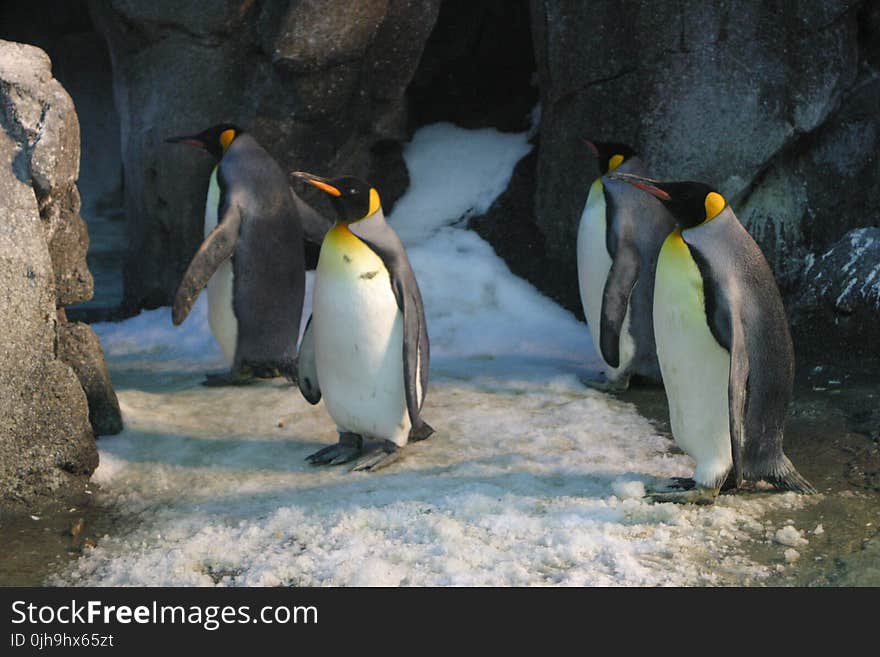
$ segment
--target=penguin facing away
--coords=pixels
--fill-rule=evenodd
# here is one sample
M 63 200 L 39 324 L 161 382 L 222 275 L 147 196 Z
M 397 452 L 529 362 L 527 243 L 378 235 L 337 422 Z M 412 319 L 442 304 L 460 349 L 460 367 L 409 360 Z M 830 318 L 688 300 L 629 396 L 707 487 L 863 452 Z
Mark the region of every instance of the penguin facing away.
M 656 501 L 712 503 L 722 487 L 738 490 L 745 480 L 765 480 L 780 489 L 812 494 L 816 490 L 794 467 L 782 450 L 784 427 L 794 381 L 794 351 L 782 299 L 771 270 L 763 254 L 719 192 L 700 182 L 660 182 L 626 173 L 616 173 L 611 176 L 631 184 L 663 201 L 679 225 L 664 241 L 658 261 L 654 294 L 653 316 L 658 358 L 668 399 L 672 432 L 677 444 L 697 462 L 693 481 L 679 480 L 676 487 L 692 489 L 652 493 Z
M 426 439 L 434 432 L 420 417 L 428 382 L 429 346 L 424 310 L 418 285 L 401 241 L 385 220 L 378 192 L 367 183 L 354 177 L 322 178 L 309 173 L 299 172 L 292 174 L 331 196 L 338 220 L 322 242 L 313 294 L 313 311 L 301 344 L 299 386 L 305 398 L 314 405 L 322 398 L 339 431 L 339 442 L 307 457 L 315 465 L 355 462 L 352 470 L 377 470 L 397 460 L 407 442 Z M 379 443 L 365 446 L 365 439 L 376 439 Z
M 282 375 L 296 379 L 296 348 L 305 288 L 303 230 L 318 240 L 329 226 L 328 222 L 293 193 L 281 168 L 252 136 L 233 124 L 218 124 L 196 135 L 168 139 L 168 143 L 182 143 L 205 150 L 219 162 L 211 172 L 205 210 L 204 241 L 193 258 L 181 281 L 175 298 L 172 319 L 176 326 L 184 322 L 203 287 L 208 289 L 210 327 L 232 369 L 229 373 L 207 376 L 204 385 L 236 385 L 250 382 L 254 377 L 267 378 Z
M 646 173 L 640 158 L 626 144 L 585 141 L 599 161 L 601 175 L 592 184 L 580 221 L 577 240 L 577 255 L 579 286 L 583 308 L 594 344 L 603 361 L 606 384 L 588 381 L 586 385 L 603 390 L 626 390 L 633 374 L 658 382 L 661 377 L 655 349 L 652 315 L 654 276 L 658 255 L 664 239 L 676 227 L 672 215 L 659 201 L 610 176 L 612 172 L 642 175 Z

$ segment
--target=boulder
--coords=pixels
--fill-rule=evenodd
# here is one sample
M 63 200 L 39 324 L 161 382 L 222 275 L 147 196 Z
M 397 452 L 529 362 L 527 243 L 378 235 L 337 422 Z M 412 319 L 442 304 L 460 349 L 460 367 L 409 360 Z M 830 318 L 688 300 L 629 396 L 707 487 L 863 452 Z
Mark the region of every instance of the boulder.
M 796 333 L 809 334 L 814 340 L 825 342 L 826 352 L 838 349 L 854 354 L 876 357 L 880 336 L 880 227 L 853 229 L 818 257 L 809 257 L 803 275 L 804 282 L 795 298 L 793 318 Z
M 58 349 L 59 357 L 72 368 L 85 393 L 88 404 L 90 422 L 95 436 L 118 434 L 123 428 L 121 413 L 117 397 L 112 384 L 99 339 L 89 325 L 77 322 L 65 322 L 58 325 Z
M 0 505 L 24 504 L 43 497 L 57 497 L 83 483 L 99 463 L 89 415 L 88 399 L 76 375 L 59 353 L 60 336 L 67 329 L 62 305 L 84 300 L 92 295 L 92 280 L 84 259 L 89 240 L 79 213 L 79 198 L 75 183 L 78 174 L 79 128 L 73 102 L 51 73 L 51 62 L 42 50 L 30 46 L 0 40 L 0 224 L 0 322 L 4 337 L 0 359 Z M 83 349 L 93 361 L 104 358 L 94 343 Z
M 115 101 L 120 117 L 129 244 L 125 270 L 125 304 L 130 311 L 169 303 L 189 261 L 202 239 L 205 195 L 212 162 L 203 154 L 163 142 L 169 136 L 193 133 L 218 122 L 231 121 L 252 132 L 288 171 L 298 169 L 369 176 L 381 191 L 387 211 L 408 184 L 399 147 L 388 146 L 407 137 L 405 93 L 438 13 L 441 0 L 303 0 L 298 2 L 234 0 L 186 3 L 115 0 L 89 4 L 95 23 L 108 42 L 113 64 Z M 308 199 L 329 211 L 324 198 L 303 192 Z
M 642 155 L 650 171 L 660 179 L 695 179 L 711 182 L 736 205 L 744 193 L 755 194 L 762 173 L 775 155 L 795 146 L 827 120 L 856 81 L 858 65 L 858 13 L 852 3 L 832 0 L 804 5 L 754 0 L 733 4 L 692 1 L 661 5 L 645 1 L 622 3 L 609 0 L 587 3 L 532 0 L 532 22 L 541 92 L 542 114 L 535 211 L 550 254 L 574 281 L 576 227 L 596 168 L 581 139 L 630 142 Z M 577 305 L 577 285 L 571 285 L 570 305 Z M 771 194 L 762 205 L 764 209 L 776 199 Z M 770 252 L 770 261 L 781 261 Z

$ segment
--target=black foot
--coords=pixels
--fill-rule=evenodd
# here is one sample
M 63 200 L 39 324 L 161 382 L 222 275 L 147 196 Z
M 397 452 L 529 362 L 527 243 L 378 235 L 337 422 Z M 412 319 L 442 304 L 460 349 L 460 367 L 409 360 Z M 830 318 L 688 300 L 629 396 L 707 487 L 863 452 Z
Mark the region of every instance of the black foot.
M 671 480 L 664 489 L 651 490 L 647 491 L 646 497 L 656 503 L 666 502 L 680 504 L 710 505 L 714 503 L 719 491 L 713 488 L 707 488 L 697 485 L 692 479 L 675 477 Z
M 306 460 L 314 465 L 336 465 L 352 461 L 362 453 L 363 441 L 362 437 L 356 434 L 350 433 L 341 433 L 338 443 L 324 448 L 308 456 Z
M 581 383 L 587 387 L 601 392 L 610 393 L 614 393 L 625 392 L 629 387 L 629 377 L 625 376 L 615 381 L 611 381 L 603 377 L 602 379 L 581 379 Z
M 254 382 L 254 378 L 250 373 L 240 372 L 228 372 L 219 374 L 207 374 L 202 384 L 203 386 L 210 387 L 239 386 L 249 385 Z
M 401 458 L 402 454 L 402 450 L 395 444 L 387 440 L 380 443 L 358 459 L 352 469 L 352 471 L 367 471 L 374 472 L 388 466 Z

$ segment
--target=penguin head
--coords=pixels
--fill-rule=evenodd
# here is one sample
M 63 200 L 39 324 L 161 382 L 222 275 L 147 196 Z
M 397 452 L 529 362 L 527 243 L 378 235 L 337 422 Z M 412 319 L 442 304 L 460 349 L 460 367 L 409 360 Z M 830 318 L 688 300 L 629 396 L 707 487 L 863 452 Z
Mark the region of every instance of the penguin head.
M 633 157 L 635 153 L 632 148 L 625 144 L 612 142 L 595 142 L 585 139 L 584 142 L 598 159 L 601 175 L 611 172 L 618 167 L 625 161 Z
M 627 182 L 659 199 L 667 208 L 680 226 L 684 229 L 692 228 L 712 220 L 726 208 L 727 202 L 719 192 L 705 183 L 692 181 L 664 182 L 624 173 L 612 174 L 612 178 Z
M 296 177 L 321 190 L 329 195 L 337 215 L 338 221 L 345 224 L 357 222 L 374 214 L 382 207 L 378 191 L 368 183 L 358 178 L 351 176 L 343 176 L 330 179 L 320 177 L 309 173 L 297 171 L 291 174 Z
M 182 143 L 205 150 L 219 160 L 235 139 L 245 131 L 232 123 L 222 123 L 211 127 L 195 135 L 175 137 L 166 139 L 166 143 Z

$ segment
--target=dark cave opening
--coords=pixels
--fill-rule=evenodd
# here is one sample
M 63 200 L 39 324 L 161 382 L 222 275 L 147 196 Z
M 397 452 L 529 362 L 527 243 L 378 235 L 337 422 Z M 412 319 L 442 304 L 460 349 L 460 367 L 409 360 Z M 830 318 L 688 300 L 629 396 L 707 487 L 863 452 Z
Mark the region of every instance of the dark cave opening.
M 536 67 L 531 31 L 529 5 L 527 0 L 488 0 L 477 3 L 467 0 L 444 0 L 433 31 L 427 42 L 417 70 L 408 90 L 411 128 L 440 121 L 449 121 L 466 128 L 493 127 L 503 131 L 520 132 L 528 129 L 532 120 L 531 113 L 538 100 L 538 88 L 534 81 Z
M 0 38 L 34 45 L 44 50 L 51 58 L 54 77 L 63 85 L 74 101 L 81 130 L 81 155 L 78 185 L 82 201 L 81 215 L 88 224 L 90 243 L 87 262 L 95 280 L 95 292 L 92 300 L 69 308 L 67 313 L 72 319 L 101 320 L 114 315 L 122 300 L 122 265 L 127 242 L 122 197 L 123 175 L 120 139 L 120 121 L 114 104 L 111 62 L 106 43 L 93 24 L 86 2 L 81 0 L 60 3 L 52 0 L 6 0 L 0 6 Z

